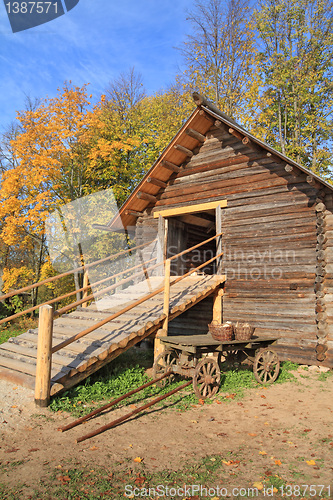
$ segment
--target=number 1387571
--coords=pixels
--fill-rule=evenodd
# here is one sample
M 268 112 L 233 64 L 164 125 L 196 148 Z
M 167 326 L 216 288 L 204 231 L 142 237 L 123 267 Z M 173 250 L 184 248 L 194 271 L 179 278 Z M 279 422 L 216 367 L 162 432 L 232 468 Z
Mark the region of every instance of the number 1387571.
M 58 2 L 39 1 L 35 2 L 33 1 L 25 2 L 9 1 L 6 5 L 7 10 L 8 14 L 47 14 L 52 12 L 56 14 L 58 13 Z

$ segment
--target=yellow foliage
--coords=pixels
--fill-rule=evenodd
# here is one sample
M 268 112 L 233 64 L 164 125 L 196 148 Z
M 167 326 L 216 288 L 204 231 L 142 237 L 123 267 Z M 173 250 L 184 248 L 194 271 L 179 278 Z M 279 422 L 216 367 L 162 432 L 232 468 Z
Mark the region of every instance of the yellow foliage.
M 12 289 L 18 289 L 26 286 L 32 283 L 34 276 L 34 272 L 26 266 L 23 266 L 19 268 L 13 268 L 9 269 L 4 267 L 2 278 L 3 282 L 3 292 L 6 293 Z

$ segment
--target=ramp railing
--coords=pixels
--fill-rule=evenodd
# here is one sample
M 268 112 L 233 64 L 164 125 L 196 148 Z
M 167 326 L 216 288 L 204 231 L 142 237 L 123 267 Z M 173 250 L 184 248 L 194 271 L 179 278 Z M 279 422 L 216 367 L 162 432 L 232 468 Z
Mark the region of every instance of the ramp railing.
M 91 300 L 95 296 L 86 294 L 92 286 L 96 286 L 111 280 L 124 273 L 119 273 L 94 283 L 88 283 L 87 276 L 87 271 L 91 268 L 118 258 L 157 241 L 157 238 L 147 243 L 144 243 L 90 263 L 48 278 L 36 283 L 9 292 L 0 296 L 0 301 L 6 300 L 8 298 L 28 292 L 47 284 L 52 283 L 62 278 L 78 272 L 84 272 L 84 282 L 82 287 L 34 306 L 28 308 L 0 320 L 0 325 L 6 323 L 24 315 L 34 311 L 45 305 L 51 305 L 61 301 L 79 293 L 83 292 L 84 296 L 83 299 L 67 306 L 67 310 L 74 308 L 81 304 L 84 304 Z M 142 264 L 139 265 L 125 271 L 128 272 L 140 267 Z M 56 312 L 61 315 L 64 311 L 61 310 Z
M 122 315 L 144 302 L 152 298 L 159 293 L 164 292 L 163 322 L 162 329 L 167 331 L 170 303 L 170 287 L 187 277 L 195 273 L 214 261 L 222 257 L 223 252 L 218 253 L 213 257 L 185 274 L 174 279 L 170 280 L 170 265 L 171 261 L 208 243 L 221 237 L 223 233 L 221 232 L 167 259 L 163 263 L 165 266 L 165 272 L 164 285 L 160 287 L 100 321 L 58 344 L 52 347 L 52 343 L 53 323 L 54 317 L 64 313 L 96 297 L 96 294 L 88 296 L 65 307 L 53 314 L 53 309 L 49 304 L 45 304 L 40 307 L 38 335 L 37 363 L 36 372 L 35 401 L 37 405 L 43 407 L 48 406 L 50 398 L 52 354 L 62 349 Z M 128 282 L 138 276 L 144 274 L 161 266 L 161 262 L 148 267 L 145 266 L 156 259 L 152 259 L 132 268 L 134 269 L 140 266 L 145 268 L 144 269 L 98 292 L 99 295 L 104 294 Z M 126 270 L 116 274 L 119 275 L 129 271 Z

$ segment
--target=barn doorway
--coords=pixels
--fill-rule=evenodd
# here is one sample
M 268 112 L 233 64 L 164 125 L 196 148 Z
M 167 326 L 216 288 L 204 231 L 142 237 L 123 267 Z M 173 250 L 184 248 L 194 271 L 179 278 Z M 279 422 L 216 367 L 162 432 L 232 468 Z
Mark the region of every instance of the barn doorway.
M 189 252 L 171 261 L 171 276 L 179 276 L 183 275 L 202 264 L 210 260 L 222 251 L 221 238 L 213 239 L 215 235 L 221 232 L 222 222 L 222 213 L 223 209 L 226 205 L 226 200 L 222 200 L 198 205 L 190 205 L 176 209 L 165 210 L 157 213 L 160 220 L 160 232 L 166 240 L 164 243 L 165 249 L 164 253 L 166 258 L 170 258 L 211 238 L 212 240 Z M 206 274 L 221 274 L 221 258 L 209 263 L 199 271 Z

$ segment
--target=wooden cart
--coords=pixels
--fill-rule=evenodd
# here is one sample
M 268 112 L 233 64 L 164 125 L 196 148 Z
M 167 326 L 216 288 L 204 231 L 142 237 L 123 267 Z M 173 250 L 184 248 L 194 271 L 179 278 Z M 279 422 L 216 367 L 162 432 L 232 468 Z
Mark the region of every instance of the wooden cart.
M 198 398 L 204 399 L 215 395 L 219 388 L 221 376 L 219 364 L 222 359 L 227 362 L 241 362 L 247 359 L 253 364 L 253 370 L 256 380 L 261 384 L 273 383 L 278 376 L 280 365 L 279 359 L 276 353 L 271 347 L 279 339 L 275 337 L 254 337 L 247 341 L 216 341 L 209 333 L 204 335 L 159 337 L 166 350 L 156 358 L 153 367 L 153 379 L 171 370 L 169 380 L 177 374 L 183 376 L 193 378 L 193 389 Z M 218 353 L 218 358 L 208 355 L 213 353 Z M 163 379 L 160 384 L 165 384 L 167 379 Z

